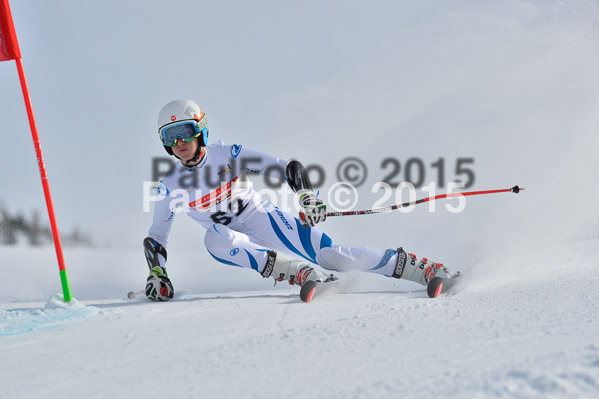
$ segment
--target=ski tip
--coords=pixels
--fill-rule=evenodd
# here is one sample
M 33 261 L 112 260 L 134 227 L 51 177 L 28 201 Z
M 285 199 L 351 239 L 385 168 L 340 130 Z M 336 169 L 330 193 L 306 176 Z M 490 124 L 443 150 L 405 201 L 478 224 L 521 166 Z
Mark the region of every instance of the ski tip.
M 431 298 L 436 298 L 442 294 L 443 290 L 444 282 L 442 278 L 438 277 L 436 277 L 428 284 L 427 289 L 427 293 L 430 299 Z
M 315 287 L 313 288 L 312 288 L 308 294 L 308 295 L 305 302 L 309 303 L 310 302 L 311 302 L 313 298 L 316 291 L 316 287 Z
M 316 292 L 317 286 L 317 282 L 313 281 L 307 281 L 302 287 L 300 293 L 300 298 L 303 302 L 307 302 L 308 303 L 312 301 Z
M 461 273 L 457 272 L 453 277 L 448 277 L 444 278 L 438 277 L 433 278 L 427 287 L 427 293 L 430 298 L 437 298 L 441 296 L 450 295 L 456 292 L 459 286 L 461 281 L 460 279 Z
M 444 285 L 444 283 L 440 283 L 437 288 L 434 294 L 434 298 L 436 298 L 442 293 Z

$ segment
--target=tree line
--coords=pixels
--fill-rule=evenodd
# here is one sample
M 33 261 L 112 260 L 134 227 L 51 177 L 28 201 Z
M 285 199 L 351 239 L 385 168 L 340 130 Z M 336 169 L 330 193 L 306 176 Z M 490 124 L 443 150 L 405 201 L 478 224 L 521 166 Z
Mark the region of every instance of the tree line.
M 53 239 L 51 230 L 48 224 L 42 223 L 39 210 L 34 210 L 28 218 L 22 212 L 13 214 L 2 204 L 0 204 L 0 245 L 16 245 L 24 242 L 31 246 L 40 246 L 53 244 Z M 89 235 L 83 232 L 78 227 L 74 227 L 70 232 L 66 233 L 60 232 L 61 243 L 65 246 L 74 246 L 93 247 L 94 243 Z

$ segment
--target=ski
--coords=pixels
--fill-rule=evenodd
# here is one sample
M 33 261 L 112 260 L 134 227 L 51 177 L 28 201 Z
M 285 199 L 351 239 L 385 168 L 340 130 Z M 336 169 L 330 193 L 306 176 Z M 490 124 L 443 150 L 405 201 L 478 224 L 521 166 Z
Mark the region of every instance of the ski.
M 334 284 L 340 281 L 339 279 L 331 275 L 327 281 L 323 282 L 312 281 L 308 281 L 301 287 L 300 294 L 300 299 L 304 302 L 308 303 L 312 301 L 316 295 L 321 294 L 337 284 Z
M 458 291 L 460 279 L 458 274 L 458 276 L 447 278 L 436 277 L 428 284 L 427 289 L 427 293 L 430 298 L 436 298 L 442 295 L 449 295 L 453 294 Z

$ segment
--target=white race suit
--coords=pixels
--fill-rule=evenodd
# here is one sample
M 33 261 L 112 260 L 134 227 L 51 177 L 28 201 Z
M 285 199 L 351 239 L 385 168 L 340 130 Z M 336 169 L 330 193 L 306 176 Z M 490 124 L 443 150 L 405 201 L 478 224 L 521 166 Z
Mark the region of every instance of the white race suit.
M 253 269 L 261 273 L 267 261 L 267 252 L 273 250 L 317 264 L 324 269 L 343 272 L 357 270 L 379 273 L 388 276 L 393 275 L 398 251 L 390 249 L 384 250 L 366 247 L 354 247 L 338 245 L 318 228 L 302 226 L 298 219 L 259 197 L 250 182 L 242 181 L 242 173 L 256 173 L 284 179 L 287 161 L 240 145 L 226 145 L 220 141 L 205 147 L 206 152 L 200 163 L 194 167 L 187 167 L 177 162 L 158 186 L 158 200 L 155 205 L 153 222 L 148 235 L 166 248 L 168 237 L 175 214 L 183 211 L 207 230 L 204 243 L 209 253 L 219 262 L 233 266 Z M 160 256 L 163 267 L 166 261 Z

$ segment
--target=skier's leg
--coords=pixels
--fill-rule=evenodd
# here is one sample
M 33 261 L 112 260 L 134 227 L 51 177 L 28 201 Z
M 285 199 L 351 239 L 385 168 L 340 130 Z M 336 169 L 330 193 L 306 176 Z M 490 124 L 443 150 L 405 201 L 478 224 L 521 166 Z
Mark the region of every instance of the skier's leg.
M 207 231 L 204 241 L 207 250 L 216 260 L 222 263 L 234 266 L 253 269 L 262 274 L 265 278 L 272 276 L 277 280 L 288 280 L 290 284 L 302 285 L 308 280 L 325 281 L 329 276 L 311 267 L 307 262 L 289 258 L 283 253 L 278 253 L 268 246 L 262 245 L 247 235 L 220 224 L 215 224 Z
M 318 228 L 310 227 L 303 227 L 299 221 L 290 214 L 282 211 L 264 200 L 256 212 L 248 213 L 241 228 L 252 240 L 272 249 L 285 252 L 290 255 L 300 257 L 310 262 L 315 263 L 325 269 L 339 272 L 359 271 L 376 273 L 391 277 L 408 279 L 426 285 L 434 276 L 447 277 L 452 274 L 442 264 L 430 262 L 425 258 L 419 261 L 414 254 L 407 254 L 402 248 L 384 250 L 368 247 L 353 247 L 334 244 L 332 240 Z
M 351 247 L 332 244 L 329 248 L 322 248 L 318 257 L 319 263 L 322 267 L 330 270 L 347 271 L 355 270 L 376 273 L 395 278 L 401 278 L 427 285 L 435 277 L 452 277 L 452 273 L 440 263 L 431 262 L 424 257 L 420 260 L 413 254 L 404 252 L 403 248 L 382 250 L 368 247 Z
M 222 263 L 233 266 L 252 269 L 261 272 L 267 260 L 269 249 L 265 247 L 252 242 L 249 237 L 245 234 L 234 231 L 227 227 L 221 224 L 214 224 L 211 228 L 207 230 L 204 240 L 205 247 L 213 258 Z

